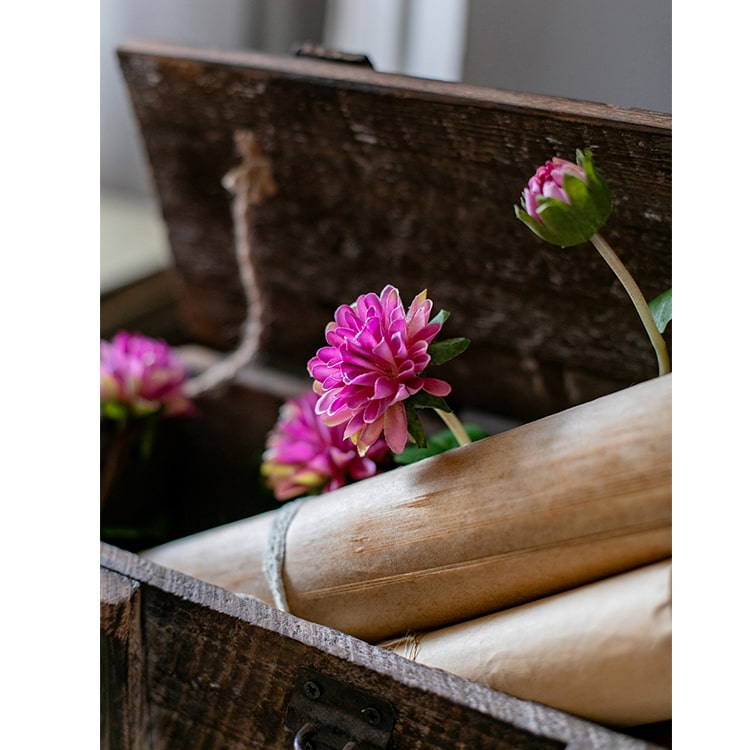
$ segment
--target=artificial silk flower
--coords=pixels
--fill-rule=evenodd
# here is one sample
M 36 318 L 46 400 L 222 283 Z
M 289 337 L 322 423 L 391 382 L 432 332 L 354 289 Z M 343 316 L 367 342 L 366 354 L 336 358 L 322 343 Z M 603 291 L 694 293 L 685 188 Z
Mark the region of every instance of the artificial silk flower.
M 260 473 L 265 477 L 277 500 L 283 501 L 304 495 L 324 493 L 378 473 L 391 458 L 385 440 L 379 439 L 372 445 L 366 457 L 360 456 L 352 442 L 344 436 L 344 427 L 340 425 L 328 427 L 314 409 L 319 396 L 312 389 L 301 396 L 287 401 L 281 407 L 278 421 L 268 436 Z
M 539 167 L 523 192 L 522 207 L 514 206 L 516 216 L 541 238 L 553 244 L 565 247 L 590 241 L 620 281 L 637 311 L 655 352 L 660 376 L 671 371 L 671 367 L 667 347 L 650 307 L 632 276 L 615 252 L 599 232 L 611 213 L 611 200 L 608 186 L 595 170 L 591 152 L 576 150 L 576 164 L 556 157 Z M 668 315 L 671 320 L 671 289 L 668 293 L 669 310 Z M 661 309 L 661 301 L 654 299 L 654 309 Z
M 387 284 L 380 294 L 369 293 L 359 296 L 354 304 L 340 306 L 325 331 L 326 344 L 308 363 L 308 370 L 314 381 L 313 389 L 320 396 L 314 410 L 328 426 L 344 425 L 344 436 L 351 439 L 362 456 L 383 436 L 392 452 L 398 454 L 404 450 L 409 434 L 406 400 L 421 392 L 440 398 L 451 392 L 451 386 L 443 380 L 422 376 L 432 357 L 427 349 L 442 327 L 440 315 L 430 321 L 432 303 L 424 291 L 415 297 L 406 311 L 397 288 Z
M 119 331 L 111 342 L 100 340 L 100 403 L 103 416 L 119 419 L 131 417 L 143 417 L 158 413 L 169 417 L 193 412 L 193 403 L 185 392 L 185 385 L 188 375 L 187 367 L 164 341 L 139 334 Z
M 561 247 L 567 247 L 587 242 L 606 222 L 611 212 L 610 190 L 595 168 L 590 150 L 582 153 L 579 149 L 576 153 L 576 163 L 555 157 L 538 168 L 523 191 L 520 207 L 515 205 L 516 216 L 541 238 L 546 241 Z

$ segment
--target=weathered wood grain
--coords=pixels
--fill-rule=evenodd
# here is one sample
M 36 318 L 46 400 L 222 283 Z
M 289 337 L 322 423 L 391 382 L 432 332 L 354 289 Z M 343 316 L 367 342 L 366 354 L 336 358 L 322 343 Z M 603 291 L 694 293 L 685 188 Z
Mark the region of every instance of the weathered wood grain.
M 111 339 L 117 331 L 124 329 L 131 331 L 157 331 L 159 337 L 166 337 L 173 345 L 181 342 L 185 334 L 177 308 L 177 288 L 173 270 L 168 269 L 154 273 L 123 286 L 109 291 L 100 297 L 100 335 L 106 339 Z
M 563 251 L 539 240 L 514 217 L 513 206 L 536 166 L 555 154 L 572 160 L 576 148 L 591 148 L 614 196 L 614 212 L 604 232 L 650 300 L 671 285 L 671 118 L 667 115 L 378 73 L 358 66 L 241 52 L 226 53 L 135 42 L 119 48 L 120 59 L 149 156 L 180 281 L 183 317 L 194 340 L 222 349 L 233 347 L 246 312 L 235 259 L 229 195 L 221 179 L 240 162 L 233 143 L 236 130 L 252 129 L 271 165 L 278 192 L 255 209 L 251 242 L 264 304 L 263 356 L 270 364 L 304 375 L 307 360 L 323 342 L 323 328 L 337 306 L 393 282 L 407 299 L 426 288 L 436 305 L 452 312 L 445 335 L 467 335 L 473 344 L 465 354 L 442 369 L 454 387 L 454 403 L 530 420 L 654 376 L 657 364 L 638 316 L 609 269 L 588 244 Z
M 208 750 L 287 750 L 292 747 L 293 733 L 283 725 L 286 709 L 299 667 L 309 667 L 391 703 L 398 712 L 391 750 L 424 750 L 443 747 L 453 750 L 601 749 L 646 750 L 650 744 L 545 707 L 508 696 L 438 670 L 433 670 L 325 627 L 314 625 L 251 599 L 243 599 L 217 587 L 103 544 L 101 562 L 103 575 L 125 577 L 140 593 L 143 629 L 142 650 L 144 689 L 150 716 L 150 731 L 146 746 L 155 750 L 179 750 L 198 747 Z M 109 690 L 119 690 L 117 670 L 109 673 Z
M 101 750 L 144 750 L 151 745 L 147 742 L 148 725 L 148 711 L 144 678 L 144 647 L 141 628 L 141 587 L 139 582 L 102 566 L 100 573 L 101 582 L 100 605 L 101 633 L 100 637 L 101 701 Z

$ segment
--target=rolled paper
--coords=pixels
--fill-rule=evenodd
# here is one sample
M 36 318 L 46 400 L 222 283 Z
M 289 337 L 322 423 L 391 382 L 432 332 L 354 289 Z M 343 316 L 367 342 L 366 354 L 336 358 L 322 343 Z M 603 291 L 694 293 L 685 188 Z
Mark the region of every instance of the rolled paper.
M 668 720 L 672 715 L 671 675 L 672 653 L 671 594 L 671 560 L 667 560 L 514 608 L 430 632 L 411 635 L 380 645 L 427 666 L 439 668 L 523 699 L 538 702 L 590 720 L 612 725 L 629 726 Z
M 290 612 L 373 643 L 411 631 L 432 630 L 537 599 L 671 557 L 671 375 L 666 375 L 479 441 L 309 499 L 302 504 L 288 527 L 282 579 Z M 237 592 L 251 595 L 273 605 L 270 585 L 263 576 L 263 559 L 275 510 L 161 546 L 143 554 L 157 562 Z

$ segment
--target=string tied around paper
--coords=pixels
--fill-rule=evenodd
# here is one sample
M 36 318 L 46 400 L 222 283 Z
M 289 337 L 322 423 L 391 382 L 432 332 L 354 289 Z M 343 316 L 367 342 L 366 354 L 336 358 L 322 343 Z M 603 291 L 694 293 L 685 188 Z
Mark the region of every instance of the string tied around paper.
M 392 651 L 406 658 L 416 661 L 418 655 L 422 640 L 425 636 L 425 632 L 414 632 L 410 631 L 402 636 L 377 644 L 381 647 Z
M 285 586 L 283 578 L 287 533 L 292 521 L 302 504 L 309 498 L 303 497 L 296 500 L 286 503 L 275 513 L 264 554 L 262 568 L 274 600 L 274 606 L 283 611 L 290 612 Z

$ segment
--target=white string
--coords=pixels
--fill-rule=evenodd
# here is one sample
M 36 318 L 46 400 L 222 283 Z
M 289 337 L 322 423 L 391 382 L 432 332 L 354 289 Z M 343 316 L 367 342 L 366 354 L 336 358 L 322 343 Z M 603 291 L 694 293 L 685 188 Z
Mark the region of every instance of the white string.
M 277 608 L 286 612 L 290 612 L 283 577 L 287 535 L 290 524 L 304 501 L 309 498 L 303 497 L 282 506 L 275 514 L 265 551 L 263 561 L 263 571 L 272 594 L 274 603 Z

